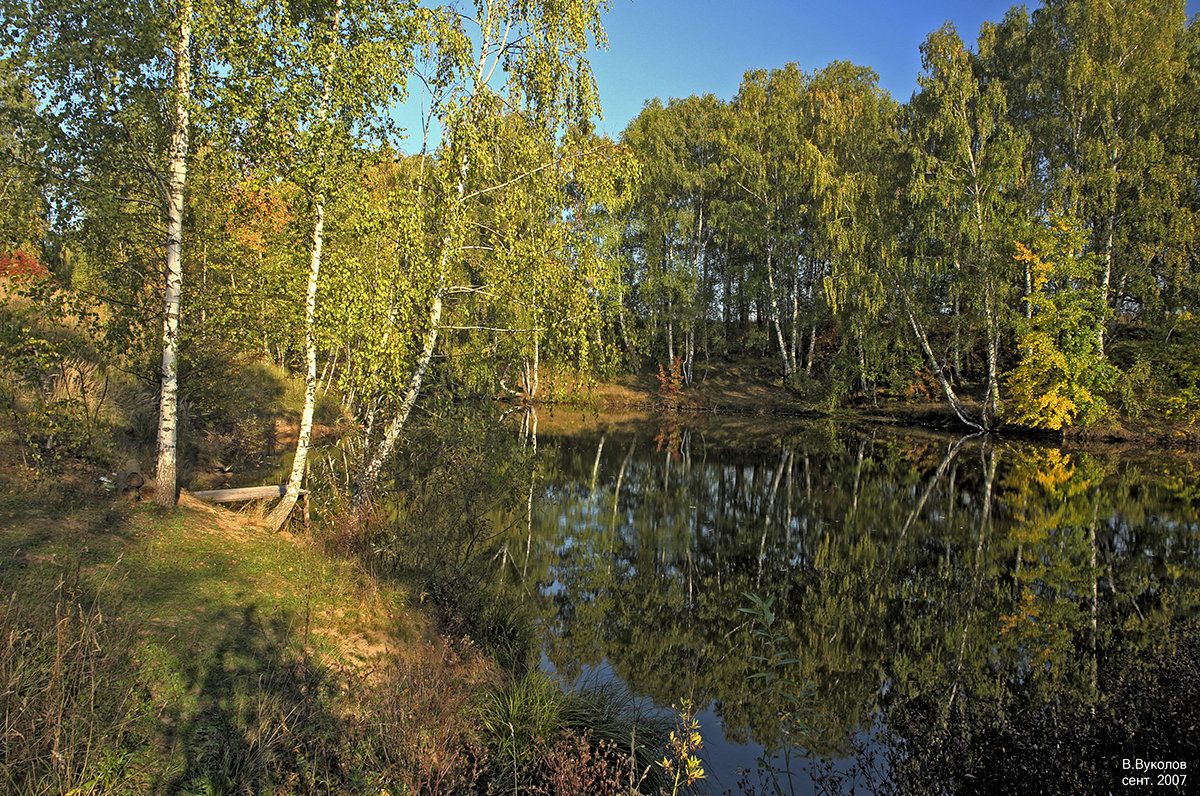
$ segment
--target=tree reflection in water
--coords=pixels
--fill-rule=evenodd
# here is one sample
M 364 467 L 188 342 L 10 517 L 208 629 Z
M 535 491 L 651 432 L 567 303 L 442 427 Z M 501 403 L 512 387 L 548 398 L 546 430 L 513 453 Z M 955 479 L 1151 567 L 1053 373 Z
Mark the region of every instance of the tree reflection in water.
M 787 699 L 761 686 L 744 594 L 774 599 L 778 626 L 794 656 L 786 679 L 812 687 L 806 750 L 816 758 L 860 758 L 901 792 L 953 792 L 982 789 L 1026 792 L 1035 774 L 1049 791 L 1087 790 L 1120 782 L 1122 758 L 1179 759 L 1196 768 L 1197 607 L 1200 602 L 1200 498 L 1195 458 L 1067 451 L 1029 443 L 804 425 L 774 436 L 668 422 L 662 425 L 541 435 L 537 494 L 520 543 L 524 556 L 509 557 L 504 582 L 527 595 L 544 621 L 546 658 L 567 678 L 604 663 L 634 693 L 665 707 L 689 699 L 716 712 L 726 743 L 778 746 Z M 812 767 L 818 788 L 835 788 L 847 765 Z

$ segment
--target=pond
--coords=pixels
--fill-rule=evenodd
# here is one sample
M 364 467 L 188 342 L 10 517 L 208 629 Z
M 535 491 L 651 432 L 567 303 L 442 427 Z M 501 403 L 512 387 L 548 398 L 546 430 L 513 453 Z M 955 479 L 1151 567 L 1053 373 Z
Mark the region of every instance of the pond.
M 701 721 L 708 791 L 739 792 L 739 767 L 764 789 L 771 776 L 794 776 L 783 792 L 872 789 L 887 777 L 909 792 L 977 790 L 984 781 L 1022 791 L 1035 777 L 1057 777 L 1051 791 L 1120 782 L 1122 759 L 1175 760 L 1196 768 L 1196 707 L 1181 700 L 1196 691 L 1196 620 L 1200 598 L 1200 481 L 1196 457 L 1159 451 L 1075 450 L 1027 442 L 805 422 L 786 423 L 694 416 L 619 419 L 561 411 L 524 427 L 537 452 L 529 502 L 509 514 L 499 579 L 535 609 L 543 631 L 543 666 L 568 679 L 616 679 L 635 697 L 662 708 L 692 703 Z

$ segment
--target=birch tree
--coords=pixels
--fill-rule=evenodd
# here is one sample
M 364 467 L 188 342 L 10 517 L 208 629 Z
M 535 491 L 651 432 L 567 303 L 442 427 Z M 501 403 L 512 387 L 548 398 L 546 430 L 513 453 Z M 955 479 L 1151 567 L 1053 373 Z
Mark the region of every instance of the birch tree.
M 159 7 L 144 4 L 52 2 L 36 0 L 21 8 L 28 26 L 22 45 L 27 50 L 32 90 L 40 102 L 39 116 L 49 145 L 39 166 L 50 184 L 60 225 L 92 226 L 98 234 L 87 243 L 115 276 L 99 282 L 110 296 L 124 286 L 135 288 L 121 298 L 136 297 L 150 273 L 161 274 L 160 396 L 157 435 L 156 500 L 168 508 L 176 503 L 179 313 L 183 279 L 182 252 L 184 200 L 191 123 L 195 11 L 192 0 L 182 0 Z M 117 313 L 109 328 L 144 324 L 136 311 Z M 165 247 L 148 242 L 165 227 Z M 124 337 L 141 339 L 148 330 L 144 328 Z
M 317 304 L 326 234 L 326 206 L 332 192 L 339 190 L 334 178 L 345 170 L 342 164 L 374 137 L 387 137 L 387 110 L 403 96 L 412 61 L 411 45 L 418 12 L 413 5 L 355 0 L 334 0 L 301 8 L 268 3 L 256 8 L 257 24 L 239 26 L 238 47 L 258 54 L 234 65 L 229 115 L 257 122 L 257 110 L 265 107 L 274 119 L 244 138 L 253 154 L 256 143 L 262 158 L 279 161 L 288 177 L 306 192 L 312 211 L 302 315 L 305 387 L 296 450 L 284 495 L 267 518 L 270 526 L 280 528 L 295 505 L 305 474 L 312 433 L 317 386 Z
M 166 281 L 164 293 L 161 382 L 157 447 L 156 484 L 156 503 L 166 507 L 174 507 L 177 497 L 178 366 L 180 301 L 183 279 L 182 254 L 183 222 L 183 206 L 189 143 L 189 110 L 192 83 L 191 50 L 193 6 L 191 0 L 178 0 L 174 52 L 174 89 L 172 99 L 173 113 L 168 154 L 167 237 L 166 244 Z
M 1091 232 L 1090 248 L 1100 256 L 1097 282 L 1105 306 L 1112 310 L 1131 280 L 1143 282 L 1142 288 L 1154 288 L 1139 278 L 1138 257 L 1138 231 L 1134 222 L 1165 192 L 1172 192 L 1166 155 L 1174 128 L 1163 115 L 1178 102 L 1186 61 L 1182 48 L 1186 14 L 1182 0 L 1124 0 L 1115 3 L 1096 0 L 1050 0 L 1034 15 L 1035 64 L 1044 81 L 1042 129 L 1047 141 L 1046 157 L 1067 211 L 1086 218 Z M 1108 327 L 1106 323 L 1097 334 L 1097 347 L 1103 356 Z
M 874 350 L 882 347 L 882 318 L 887 300 L 882 272 L 880 249 L 886 245 L 884 209 L 891 206 L 885 191 L 891 184 L 890 164 L 896 147 L 896 105 L 878 85 L 874 70 L 845 62 L 835 62 L 814 74 L 802 99 L 804 139 L 810 153 L 804 175 L 814 259 L 826 269 L 820 287 L 837 323 L 845 328 L 842 356 L 854 362 L 862 395 L 874 398 Z
M 467 279 L 456 283 L 455 276 L 472 276 L 462 271 L 472 202 L 521 184 L 534 170 L 513 174 L 500 182 L 476 187 L 473 182 L 490 157 L 506 115 L 519 112 L 530 126 L 549 132 L 562 129 L 568 121 L 587 121 L 598 108 L 598 99 L 586 57 L 588 46 L 605 43 L 599 16 L 608 4 L 597 0 L 534 3 L 477 0 L 474 16 L 438 8 L 427 16 L 430 45 L 423 51 L 430 69 L 425 79 L 433 93 L 431 108 L 444 133 L 435 164 L 426 157 L 421 158 L 416 196 L 410 199 L 409 246 L 404 256 L 416 278 L 410 281 L 408 298 L 421 309 L 410 312 L 414 322 L 408 333 L 417 340 L 406 383 L 397 400 L 389 401 L 390 415 L 377 436 L 366 441 L 362 468 L 355 480 L 355 507 L 358 512 L 372 492 L 420 395 L 442 332 L 447 303 L 465 295 L 483 295 L 496 287 L 489 282 Z M 553 169 L 553 160 L 534 168 Z M 494 87 L 492 80 L 502 81 L 502 88 Z
M 944 377 L 940 377 L 944 392 L 961 420 L 979 428 L 991 428 L 1000 411 L 999 360 L 1007 274 L 1006 242 L 1012 239 L 1006 191 L 1022 182 L 1022 138 L 1007 122 L 1004 96 L 999 84 L 981 86 L 973 69 L 972 56 L 950 24 L 929 35 L 922 47 L 924 73 L 918 80 L 923 91 L 913 99 L 913 122 L 910 128 L 914 176 L 907 190 L 922 214 L 918 235 L 918 267 L 927 279 L 947 279 L 954 287 L 953 302 L 970 301 L 974 316 L 982 322 L 986 355 L 986 384 L 979 419 L 968 419 L 963 405 Z M 911 293 L 905 292 L 910 322 L 937 375 L 943 367 L 933 354 L 921 324 Z

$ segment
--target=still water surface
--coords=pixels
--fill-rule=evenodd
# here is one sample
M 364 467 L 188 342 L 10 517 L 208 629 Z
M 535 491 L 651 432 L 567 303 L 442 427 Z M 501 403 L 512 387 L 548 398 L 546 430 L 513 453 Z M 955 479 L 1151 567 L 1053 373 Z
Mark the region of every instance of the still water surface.
M 1196 617 L 1200 596 L 1200 485 L 1196 458 L 1159 451 L 1081 451 L 1024 442 L 807 423 L 787 425 L 669 419 L 618 422 L 563 414 L 541 418 L 531 501 L 510 518 L 501 579 L 534 606 L 544 632 L 543 665 L 569 679 L 615 679 L 641 700 L 666 709 L 690 700 L 699 710 L 711 791 L 736 788 L 738 767 L 754 770 L 765 754 L 782 769 L 782 750 L 834 760 L 834 774 L 872 757 L 878 769 L 889 752 L 917 765 L 923 748 L 946 750 L 947 736 L 1023 738 L 1028 756 L 1053 747 L 1081 766 L 1091 744 L 1061 751 L 1076 714 L 1094 723 L 1098 704 L 1110 722 L 1159 720 L 1154 716 L 1123 717 L 1114 690 L 1125 680 L 1120 661 L 1163 640 L 1169 627 Z M 967 749 L 960 784 L 986 773 L 989 755 Z M 801 762 L 795 792 L 812 792 L 810 764 Z M 746 612 L 756 601 L 770 602 L 773 622 Z M 1091 748 L 1091 766 L 1116 765 Z M 1167 736 L 1157 742 L 1168 749 L 1188 742 Z

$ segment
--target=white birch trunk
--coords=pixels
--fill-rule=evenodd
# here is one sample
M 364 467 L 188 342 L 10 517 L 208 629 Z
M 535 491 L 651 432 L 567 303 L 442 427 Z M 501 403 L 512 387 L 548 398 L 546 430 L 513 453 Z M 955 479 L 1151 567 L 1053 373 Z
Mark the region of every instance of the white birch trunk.
M 156 473 L 156 503 L 169 508 L 176 506 L 177 495 L 178 367 L 178 333 L 182 284 L 182 234 L 183 206 L 189 139 L 189 109 L 191 81 L 190 54 L 192 11 L 192 0 L 179 0 L 179 32 L 175 50 L 175 116 L 172 129 L 169 153 L 169 193 L 167 207 L 166 283 L 164 297 L 162 366 Z
M 806 373 L 811 376 L 815 353 L 815 344 L 817 333 L 817 327 L 815 323 L 811 327 L 809 340 L 808 351 L 805 365 Z
M 353 504 L 356 509 L 360 508 L 374 489 L 383 465 L 390 456 L 411 411 L 419 395 L 425 374 L 432 357 L 438 336 L 443 304 L 443 293 L 439 290 L 432 301 L 429 318 L 429 327 L 417 365 L 402 403 L 386 429 L 377 449 L 356 484 Z
M 933 352 L 926 335 L 920 326 L 912 306 L 906 302 L 906 310 L 912 328 L 926 355 L 930 366 L 938 380 L 956 416 L 966 425 L 980 431 L 986 430 L 985 426 L 978 422 L 968 418 L 965 408 L 947 380 L 941 366 Z
M 983 419 L 985 427 L 991 428 L 995 417 L 1002 413 L 998 385 L 999 326 L 994 298 L 994 290 L 990 276 L 985 278 L 985 311 L 987 330 L 988 381 L 983 410 Z
M 665 329 L 668 358 L 668 368 L 673 370 L 675 359 L 673 324 L 673 302 L 668 299 L 668 306 Z
M 785 377 L 790 377 L 792 373 L 791 363 L 790 363 L 780 321 L 780 316 L 776 294 L 775 281 L 773 277 L 773 269 L 771 253 L 768 251 L 767 262 L 769 295 L 772 319 L 775 330 L 783 364 Z
M 794 276 L 792 294 L 792 317 L 790 347 L 789 353 L 791 361 L 791 366 L 793 373 L 798 370 L 800 312 L 800 269 L 797 265 Z
M 693 382 L 693 372 L 695 333 L 694 320 L 689 323 L 686 341 L 686 358 L 683 369 L 684 381 L 687 386 L 691 386 Z
M 307 458 L 311 441 L 317 382 L 317 356 L 315 334 L 315 306 L 323 247 L 325 190 L 323 184 L 317 192 L 308 278 L 306 288 L 304 324 L 305 332 L 305 357 L 306 361 L 304 402 L 295 454 L 285 493 L 267 518 L 268 526 L 277 531 L 281 527 L 294 507 L 307 470 Z M 331 35 L 332 46 L 327 71 L 324 77 L 321 104 L 318 110 L 318 125 L 322 127 L 328 116 L 341 19 L 342 1 L 338 0 L 335 6 Z M 323 145 L 318 154 L 318 162 L 324 165 L 325 153 Z
M 324 215 L 323 208 L 325 198 L 322 191 L 317 200 L 305 304 L 305 351 L 306 363 L 304 399 L 296 450 L 285 493 L 267 518 L 267 524 L 276 531 L 283 525 L 297 501 L 304 477 L 311 440 L 317 383 L 316 362 L 316 348 L 314 324 L 316 296 L 323 245 Z

